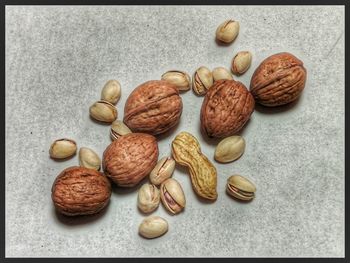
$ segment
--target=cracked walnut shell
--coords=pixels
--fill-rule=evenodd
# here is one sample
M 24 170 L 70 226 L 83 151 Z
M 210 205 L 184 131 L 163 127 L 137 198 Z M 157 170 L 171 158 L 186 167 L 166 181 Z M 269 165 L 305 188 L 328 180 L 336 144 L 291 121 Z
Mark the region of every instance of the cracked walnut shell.
M 202 105 L 200 118 L 202 130 L 210 137 L 226 137 L 234 134 L 240 131 L 249 119 L 254 109 L 255 102 L 253 97 L 243 84 L 241 82 L 233 80 L 217 80 L 207 93 L 205 97 Z
M 143 133 L 130 133 L 120 137 L 119 139 L 112 142 L 106 149 L 103 154 L 103 169 L 105 174 L 116 184 L 121 187 L 132 187 L 136 185 L 145 177 L 150 174 L 150 173 L 157 163 L 158 157 L 158 145 L 155 137 L 151 135 Z
M 179 92 L 176 86 L 164 80 L 151 80 L 139 85 L 130 95 L 125 103 L 124 114 L 124 123 L 134 132 L 143 132 L 156 135 L 166 132 L 177 124 L 180 119 L 182 111 L 182 100 L 179 94 Z
M 256 101 L 259 104 L 270 107 L 284 105 L 296 100 L 299 97 L 305 86 L 306 78 L 307 74 L 306 70 L 303 66 L 303 62 L 290 53 L 284 52 L 275 54 L 265 59 L 258 67 L 253 74 L 250 85 L 250 90 Z
M 101 173 L 93 169 L 89 169 L 84 167 L 73 166 L 65 169 L 58 175 L 54 182 L 51 190 L 52 194 L 51 196 L 55 207 L 57 211 L 65 215 L 71 216 L 95 214 L 102 210 L 109 202 L 111 194 L 111 186 L 109 180 Z

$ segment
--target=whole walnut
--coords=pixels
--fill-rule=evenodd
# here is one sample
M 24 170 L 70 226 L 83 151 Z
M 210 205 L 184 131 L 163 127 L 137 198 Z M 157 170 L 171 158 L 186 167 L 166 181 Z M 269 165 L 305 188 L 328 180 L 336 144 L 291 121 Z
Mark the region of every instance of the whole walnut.
M 284 52 L 275 54 L 265 59 L 258 67 L 253 74 L 250 85 L 250 90 L 255 99 L 259 104 L 270 107 L 284 105 L 289 103 L 295 100 L 299 97 L 305 86 L 306 78 L 307 74 L 306 70 L 303 66 L 303 62 L 290 53 Z
M 138 184 L 145 176 L 149 175 L 157 163 L 159 153 L 156 138 L 151 135 L 143 133 L 130 133 L 120 137 L 109 145 L 104 152 L 102 166 L 103 164 L 104 173 L 114 182 L 121 187 L 132 187 Z
M 107 177 L 96 170 L 83 167 L 74 166 L 65 169 L 58 175 L 53 184 L 52 189 L 52 194 L 51 196 L 55 207 L 57 211 L 68 216 L 87 215 L 96 213 L 103 209 L 109 202 L 111 194 L 111 185 Z
M 253 97 L 247 89 L 241 82 L 233 80 L 217 80 L 210 88 L 205 97 L 202 105 L 200 118 L 202 131 L 203 131 L 210 137 L 226 137 L 234 134 L 241 130 L 242 128 L 249 119 L 254 109 L 255 103 Z
M 126 102 L 124 110 L 124 123 L 134 132 L 143 132 L 155 135 L 166 132 L 178 123 L 180 119 L 182 111 L 182 101 L 177 88 L 175 85 L 163 80 L 151 80 L 139 85 L 129 96 Z

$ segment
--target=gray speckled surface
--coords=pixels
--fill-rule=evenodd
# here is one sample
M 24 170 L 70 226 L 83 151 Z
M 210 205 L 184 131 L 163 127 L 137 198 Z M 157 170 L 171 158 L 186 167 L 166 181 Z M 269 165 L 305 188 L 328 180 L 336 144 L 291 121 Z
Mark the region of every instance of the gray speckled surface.
M 106 6 L 36 7 L 6 6 L 6 256 L 73 257 L 185 256 L 258 257 L 344 257 L 344 8 L 335 6 L 279 6 L 186 6 L 120 7 Z M 176 169 L 174 176 L 183 186 L 187 199 L 185 212 L 171 217 L 161 205 L 155 213 L 167 219 L 170 225 L 169 232 L 159 239 L 147 240 L 140 238 L 137 233 L 138 225 L 144 216 L 138 212 L 136 205 L 137 191 L 114 190 L 108 209 L 99 215 L 86 218 L 65 219 L 55 213 L 50 197 L 51 186 L 57 174 L 64 168 L 78 163 L 78 156 L 64 162 L 55 162 L 48 157 L 48 150 L 52 141 L 61 137 L 76 139 L 78 146 L 90 147 L 101 155 L 110 142 L 108 126 L 95 123 L 89 118 L 88 107 L 99 97 L 102 86 L 108 79 L 117 78 L 122 86 L 122 98 L 116 106 L 122 119 L 124 102 L 132 89 L 146 80 L 159 79 L 162 73 L 173 68 L 192 72 L 202 64 L 210 67 L 229 66 L 234 53 L 240 50 L 250 50 L 254 55 L 252 67 L 239 80 L 248 85 L 254 69 L 268 55 L 281 51 L 290 51 L 303 60 L 308 71 L 308 80 L 301 99 L 291 106 L 273 110 L 258 108 L 242 133 L 247 143 L 245 154 L 236 162 L 224 165 L 214 162 L 218 170 L 218 200 L 212 204 L 202 203 L 194 194 L 187 173 L 182 169 Z M 180 125 L 172 133 L 159 137 L 160 157 L 170 153 L 170 142 L 179 131 L 186 130 L 196 135 L 202 145 L 203 151 L 212 161 L 216 141 L 205 141 L 199 131 L 199 112 L 202 99 L 191 92 L 182 93 L 184 109 Z M 249 204 L 239 203 L 224 193 L 226 178 L 236 172 L 254 181 L 258 189 L 256 199 Z M 218 46 L 214 40 L 217 24 L 230 17 L 240 21 L 242 31 L 231 46 Z

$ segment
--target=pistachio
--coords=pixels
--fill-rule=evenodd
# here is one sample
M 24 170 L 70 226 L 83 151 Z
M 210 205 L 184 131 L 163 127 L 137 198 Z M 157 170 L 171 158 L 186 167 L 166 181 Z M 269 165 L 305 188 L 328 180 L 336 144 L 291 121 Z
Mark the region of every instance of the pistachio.
M 204 95 L 211 86 L 212 86 L 213 82 L 213 76 L 210 70 L 207 68 L 203 66 L 202 66 L 196 70 L 193 77 L 193 88 L 194 92 L 198 95 Z
M 160 194 L 162 202 L 165 207 L 170 213 L 175 214 L 176 214 L 182 211 L 186 204 L 185 196 L 182 188 L 180 184 L 175 179 L 171 178 L 169 178 L 162 183 L 160 187 Z
M 96 170 L 98 171 L 100 168 L 101 164 L 101 160 L 99 156 L 91 149 L 86 147 L 81 147 L 79 151 L 79 162 L 80 166 Z
M 231 19 L 224 21 L 223 23 L 219 25 L 216 31 L 216 38 L 221 41 L 225 43 L 230 43 L 234 41 L 237 36 L 238 35 L 240 26 L 239 27 L 239 22 Z
M 214 157 L 216 161 L 224 163 L 231 162 L 237 159 L 244 153 L 245 147 L 245 141 L 243 137 L 239 136 L 230 136 L 220 141 L 215 150 Z
M 156 186 L 153 185 L 148 183 L 144 183 L 146 184 L 142 185 L 138 192 L 138 208 L 144 213 L 149 213 L 153 211 L 159 206 L 160 200 L 160 195 L 159 191 Z
M 161 79 L 164 80 L 168 81 L 168 82 L 173 84 L 177 87 L 179 91 L 186 91 L 190 89 L 191 81 L 191 79 L 189 75 L 185 72 L 177 70 L 170 70 L 172 71 L 168 71 L 161 76 Z
M 212 73 L 214 81 L 216 81 L 222 79 L 227 79 L 232 80 L 233 78 L 230 72 L 226 68 L 222 67 L 218 67 L 214 69 L 213 69 Z
M 252 200 L 255 196 L 255 194 L 256 188 L 252 182 L 245 178 L 239 175 L 233 175 L 228 178 L 227 183 L 227 190 L 228 194 L 238 199 L 246 201 Z
M 241 51 L 236 54 L 232 60 L 232 64 L 231 69 L 233 73 L 237 75 L 241 75 L 242 74 L 248 70 L 251 64 L 252 60 L 252 56 L 251 52 L 247 51 Z
M 107 101 L 115 105 L 120 98 L 121 94 L 121 88 L 120 83 L 116 80 L 111 80 L 107 81 L 103 88 L 101 92 L 101 100 Z
M 117 117 L 117 111 L 114 105 L 107 101 L 101 100 L 96 102 L 89 108 L 89 109 L 91 117 L 92 117 L 97 120 L 102 122 L 106 122 L 109 123 L 114 121 Z
M 150 175 L 150 180 L 152 184 L 156 185 L 160 185 L 162 182 L 171 177 L 174 171 L 175 167 L 175 160 L 170 157 L 163 157 L 163 158 L 159 160 L 157 164 L 151 172 Z
M 147 238 L 155 238 L 160 236 L 164 234 L 168 231 L 168 225 L 167 221 L 163 218 L 158 216 L 149 216 L 142 221 L 139 227 L 139 234 L 144 237 Z
M 52 158 L 58 159 L 62 159 L 67 158 L 75 154 L 77 149 L 77 147 L 76 142 L 70 139 L 62 138 L 64 139 L 59 139 L 54 141 L 51 145 L 50 148 L 49 153 Z
M 132 133 L 132 132 L 123 122 L 119 120 L 116 120 L 112 123 L 110 131 L 110 135 L 113 140 L 117 140 L 120 137 L 127 134 Z

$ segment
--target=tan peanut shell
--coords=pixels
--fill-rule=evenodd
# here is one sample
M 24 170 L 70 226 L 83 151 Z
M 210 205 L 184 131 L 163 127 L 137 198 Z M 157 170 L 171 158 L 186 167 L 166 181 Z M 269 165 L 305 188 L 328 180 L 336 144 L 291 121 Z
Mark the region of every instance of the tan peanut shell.
M 303 65 L 303 62 L 290 53 L 284 52 L 275 54 L 265 59 L 258 67 L 255 71 L 251 79 L 250 90 L 256 101 L 259 104 L 270 107 L 284 105 L 289 103 L 295 100 L 299 97 L 305 86 L 307 72 Z
M 206 199 L 211 200 L 217 200 L 217 193 L 216 189 L 217 185 L 217 174 L 216 169 L 213 164 L 209 161 L 207 157 L 201 153 L 200 145 L 196 138 L 188 132 L 180 132 L 175 138 L 172 143 L 172 154 L 176 162 L 177 162 L 181 165 L 188 167 L 190 174 L 192 185 L 196 193 L 200 196 Z

